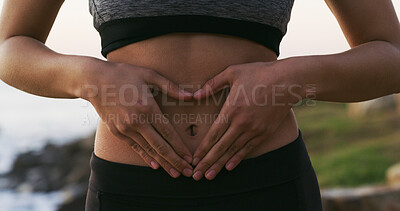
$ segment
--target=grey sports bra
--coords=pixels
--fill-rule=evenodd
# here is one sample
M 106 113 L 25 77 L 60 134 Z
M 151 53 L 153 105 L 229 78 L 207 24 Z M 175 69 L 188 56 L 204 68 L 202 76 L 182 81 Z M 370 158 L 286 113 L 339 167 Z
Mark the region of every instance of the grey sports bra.
M 101 36 L 102 54 L 106 58 L 108 53 L 125 45 L 168 33 L 179 32 L 193 32 L 216 33 L 237 36 L 251 40 L 261 44 L 273 50 L 278 56 L 280 43 L 287 30 L 287 25 L 289 21 L 294 0 L 89 0 L 89 5 L 90 13 L 93 17 L 93 25 Z

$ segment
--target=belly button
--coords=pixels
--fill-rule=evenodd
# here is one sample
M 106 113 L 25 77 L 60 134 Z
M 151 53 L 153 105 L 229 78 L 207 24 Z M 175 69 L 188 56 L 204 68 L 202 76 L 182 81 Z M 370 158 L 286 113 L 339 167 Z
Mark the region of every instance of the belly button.
M 190 125 L 186 130 L 189 135 L 191 136 L 195 136 L 197 133 L 197 126 L 195 125 Z

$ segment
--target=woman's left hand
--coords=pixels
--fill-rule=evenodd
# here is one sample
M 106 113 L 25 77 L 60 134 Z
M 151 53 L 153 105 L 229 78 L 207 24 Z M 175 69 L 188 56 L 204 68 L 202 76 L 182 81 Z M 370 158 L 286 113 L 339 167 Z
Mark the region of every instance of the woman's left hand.
M 207 179 L 212 180 L 219 172 L 225 166 L 227 170 L 231 170 L 237 166 L 246 155 L 269 137 L 275 131 L 294 105 L 302 99 L 298 92 L 300 87 L 288 81 L 289 77 L 284 75 L 285 67 L 280 66 L 278 61 L 272 62 L 260 62 L 232 65 L 204 84 L 203 87 L 194 94 L 194 99 L 201 99 L 211 95 L 222 90 L 228 86 L 230 90 L 225 102 L 218 116 L 193 156 L 193 165 L 197 165 L 194 170 L 193 179 L 200 180 L 204 174 Z

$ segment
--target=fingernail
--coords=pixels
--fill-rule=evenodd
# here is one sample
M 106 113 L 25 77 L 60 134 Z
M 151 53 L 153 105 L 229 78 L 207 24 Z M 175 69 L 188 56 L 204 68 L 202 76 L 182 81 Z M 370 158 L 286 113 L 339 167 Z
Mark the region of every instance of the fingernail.
M 192 163 L 194 166 L 197 165 L 200 159 L 197 157 L 196 157 L 193 159 L 193 163 Z
M 192 158 L 190 156 L 186 155 L 185 154 L 184 159 L 189 163 L 191 163 L 192 162 Z
M 227 170 L 232 170 L 234 166 L 234 163 L 233 162 L 229 162 L 226 167 L 227 167 Z
M 151 161 L 151 166 L 155 169 L 156 169 L 160 166 L 154 161 Z
M 202 90 L 203 89 L 200 89 L 196 91 L 193 95 L 195 97 L 199 95 L 200 95 L 200 94 Z
M 193 172 L 191 169 L 187 168 L 186 167 L 183 171 L 184 175 L 188 177 L 191 177 Z
M 197 181 L 201 179 L 202 177 L 202 172 L 200 171 L 196 171 L 193 176 L 193 178 Z
M 207 179 L 211 180 L 212 179 L 216 176 L 216 171 L 214 170 L 212 170 L 207 173 L 206 174 Z
M 187 96 L 192 96 L 193 94 L 187 91 L 181 89 L 180 92 Z
M 173 168 L 172 169 L 171 167 L 170 172 L 174 177 L 178 177 L 180 174 L 178 171 Z

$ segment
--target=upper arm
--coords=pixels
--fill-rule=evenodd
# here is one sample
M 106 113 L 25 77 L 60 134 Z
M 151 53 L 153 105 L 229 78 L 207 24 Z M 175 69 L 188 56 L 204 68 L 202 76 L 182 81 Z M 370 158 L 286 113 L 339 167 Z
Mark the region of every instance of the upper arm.
M 4 0 L 4 3 L 0 18 L 0 43 L 1 43 L 8 38 L 15 36 L 28 36 L 38 40 L 45 43 L 59 10 L 64 1 L 65 0 Z
M 391 0 L 324 0 L 338 21 L 341 28 L 350 46 L 352 47 L 371 41 L 378 41 L 376 40 L 386 41 L 394 44 L 400 47 L 400 24 L 393 6 Z

